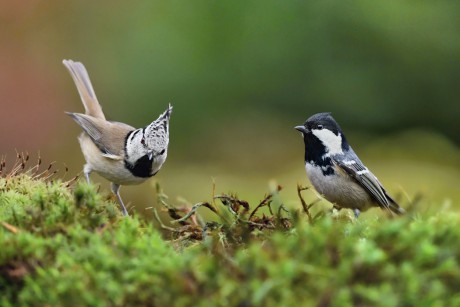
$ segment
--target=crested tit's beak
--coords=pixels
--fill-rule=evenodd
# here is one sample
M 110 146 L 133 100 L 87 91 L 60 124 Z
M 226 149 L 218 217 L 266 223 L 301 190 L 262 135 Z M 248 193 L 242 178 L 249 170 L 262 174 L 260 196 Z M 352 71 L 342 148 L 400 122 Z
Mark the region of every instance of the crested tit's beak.
M 308 129 L 302 125 L 298 125 L 300 126 L 296 126 L 293 128 L 301 132 L 302 133 L 308 133 Z
M 149 160 L 152 160 L 153 156 L 153 151 L 148 151 L 147 155 L 148 155 Z

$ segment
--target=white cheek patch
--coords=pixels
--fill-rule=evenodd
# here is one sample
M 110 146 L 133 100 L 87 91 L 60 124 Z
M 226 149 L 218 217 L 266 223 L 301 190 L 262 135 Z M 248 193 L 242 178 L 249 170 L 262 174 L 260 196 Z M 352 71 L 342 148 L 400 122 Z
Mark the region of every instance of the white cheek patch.
M 327 129 L 321 129 L 323 130 L 316 129 L 312 129 L 312 133 L 321 141 L 326 148 L 327 152 L 327 156 L 338 154 L 343 154 L 342 147 L 342 137 L 340 133 L 337 135 L 335 134 L 331 131 Z

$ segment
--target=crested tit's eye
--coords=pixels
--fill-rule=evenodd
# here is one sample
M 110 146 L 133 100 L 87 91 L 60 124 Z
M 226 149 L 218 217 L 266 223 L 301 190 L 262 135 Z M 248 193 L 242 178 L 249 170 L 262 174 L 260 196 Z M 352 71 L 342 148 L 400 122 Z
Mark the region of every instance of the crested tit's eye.
M 165 153 L 165 149 L 163 149 L 160 153 L 160 155 L 163 155 Z
M 317 124 L 317 129 L 322 130 L 323 129 L 323 125 L 319 124 L 318 126 Z
M 145 145 L 145 140 L 143 137 L 141 140 L 141 144 L 144 145 Z

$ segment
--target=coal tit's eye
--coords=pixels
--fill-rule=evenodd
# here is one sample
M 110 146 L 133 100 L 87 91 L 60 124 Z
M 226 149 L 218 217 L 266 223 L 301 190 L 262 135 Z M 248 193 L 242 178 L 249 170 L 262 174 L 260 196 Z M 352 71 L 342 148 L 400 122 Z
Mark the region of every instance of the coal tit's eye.
M 163 155 L 165 153 L 165 149 L 163 149 L 160 153 L 160 155 Z
M 319 124 L 318 126 L 317 124 L 317 129 L 322 130 L 323 129 L 323 125 Z

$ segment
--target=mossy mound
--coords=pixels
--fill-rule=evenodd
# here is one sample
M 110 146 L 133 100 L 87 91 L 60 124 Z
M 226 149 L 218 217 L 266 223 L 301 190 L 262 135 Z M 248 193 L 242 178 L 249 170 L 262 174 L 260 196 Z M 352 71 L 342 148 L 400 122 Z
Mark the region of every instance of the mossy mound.
M 70 306 L 81 305 L 207 305 L 249 306 L 254 305 L 431 305 L 460 305 L 460 238 L 459 215 L 452 213 L 440 213 L 433 216 L 407 216 L 395 219 L 377 218 L 373 220 L 344 221 L 327 217 L 319 218 L 312 224 L 304 214 L 290 216 L 289 223 L 282 217 L 278 221 L 262 216 L 257 219 L 244 219 L 233 206 L 234 218 L 214 229 L 209 222 L 209 235 L 189 237 L 185 241 L 181 236 L 187 233 L 180 229 L 194 225 L 184 224 L 177 227 L 172 240 L 166 240 L 154 224 L 138 217 L 123 218 L 119 213 L 117 204 L 101 198 L 93 186 L 78 183 L 72 190 L 60 181 L 51 182 L 23 174 L 0 179 L 0 305 L 5 306 L 30 305 Z M 229 240 L 229 232 L 240 233 L 238 240 Z M 260 226 L 266 222 L 274 227 Z

